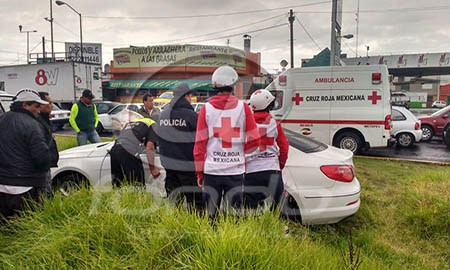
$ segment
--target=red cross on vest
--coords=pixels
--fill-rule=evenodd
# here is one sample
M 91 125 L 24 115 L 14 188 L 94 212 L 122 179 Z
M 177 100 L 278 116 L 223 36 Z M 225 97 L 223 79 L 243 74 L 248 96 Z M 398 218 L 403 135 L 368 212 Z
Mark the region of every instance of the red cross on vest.
M 295 97 L 292 97 L 292 101 L 295 102 L 295 105 L 299 105 L 301 101 L 302 102 L 303 101 L 303 97 L 301 97 L 299 93 L 296 93 Z
M 372 95 L 370 95 L 368 96 L 368 100 L 371 100 L 372 102 L 372 104 L 377 104 L 377 101 L 380 100 L 381 100 L 381 96 L 378 96 L 376 91 L 372 91 Z
M 213 127 L 213 137 L 217 137 L 222 139 L 222 147 L 225 148 L 231 148 L 232 146 L 232 138 L 239 138 L 240 136 L 240 128 L 238 127 L 232 127 L 231 124 L 231 118 L 229 117 L 223 117 L 221 120 L 221 127 Z
M 267 134 L 267 128 L 259 128 L 260 142 L 259 150 L 262 151 L 266 150 L 267 149 L 267 145 L 274 145 L 274 137 L 268 137 Z

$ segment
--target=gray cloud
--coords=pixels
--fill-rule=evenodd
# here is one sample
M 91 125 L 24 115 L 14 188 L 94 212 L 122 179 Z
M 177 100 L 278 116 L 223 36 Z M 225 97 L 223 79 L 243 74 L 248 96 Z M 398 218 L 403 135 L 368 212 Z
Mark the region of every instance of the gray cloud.
M 138 20 L 125 17 L 174 16 L 182 16 L 242 12 L 323 2 L 319 0 L 265 0 L 242 1 L 234 0 L 165 0 L 141 1 L 135 0 L 122 1 L 114 0 L 106 1 L 66 0 L 83 15 L 83 38 L 85 42 L 98 42 L 103 44 L 103 58 L 104 64 L 112 59 L 113 48 L 135 45 L 153 45 L 176 39 L 183 39 L 175 43 L 190 43 L 206 39 L 242 33 L 287 22 L 288 9 L 268 11 L 230 16 L 219 16 L 203 18 Z M 370 46 L 369 54 L 448 51 L 450 40 L 450 21 L 447 17 L 450 7 L 448 0 L 425 1 L 385 0 L 374 1 L 360 0 L 360 14 L 358 55 L 366 55 L 365 44 Z M 38 33 L 30 33 L 30 48 L 35 48 L 32 52 L 37 53 L 42 51 L 41 39 L 50 40 L 50 24 L 42 18 L 49 17 L 49 0 L 1 0 L 0 18 L 2 43 L 0 50 L 0 65 L 26 63 L 26 35 L 19 33 L 18 25 L 22 24 L 25 30 L 38 30 Z M 262 64 L 269 71 L 278 68 L 281 59 L 289 60 L 289 32 L 288 25 L 251 34 L 253 51 L 261 52 Z M 321 49 L 330 46 L 331 1 L 324 4 L 294 8 L 297 17 Z M 55 51 L 62 52 L 66 41 L 75 42 L 79 40 L 79 27 L 78 16 L 68 7 L 53 5 Z M 300 58 L 309 58 L 318 53 L 319 49 L 296 21 L 295 23 L 295 65 L 300 65 Z M 342 34 L 356 34 L 355 16 L 357 0 L 344 0 L 343 9 Z M 228 39 L 232 47 L 243 48 L 242 35 L 232 37 L 200 42 L 202 44 L 226 45 Z M 356 38 L 344 42 L 341 49 L 351 57 L 355 56 Z M 222 31 L 227 29 L 277 16 L 281 17 L 231 31 Z M 189 39 L 185 38 L 207 34 L 213 32 L 221 32 L 216 34 Z M 119 19 L 103 19 L 108 16 L 123 17 Z M 444 8 L 431 10 L 429 7 L 448 6 Z M 46 48 L 50 51 L 50 44 L 48 40 Z

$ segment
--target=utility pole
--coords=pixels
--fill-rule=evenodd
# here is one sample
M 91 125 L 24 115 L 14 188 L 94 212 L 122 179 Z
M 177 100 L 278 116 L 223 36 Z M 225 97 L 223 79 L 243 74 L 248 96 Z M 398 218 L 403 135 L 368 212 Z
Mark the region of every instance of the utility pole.
M 51 32 L 51 53 L 52 61 L 55 62 L 54 48 L 54 44 L 53 27 L 53 23 L 52 6 L 52 0 L 50 0 L 50 16 Z
M 291 61 L 290 59 L 291 64 L 291 68 L 294 68 L 294 40 L 293 27 L 293 23 L 295 20 L 295 16 L 293 15 L 293 11 L 291 8 L 290 13 L 289 19 L 290 27 L 290 49 Z
M 42 36 L 42 41 L 43 55 L 43 62 L 46 63 L 46 59 L 45 44 L 45 38 L 46 37 Z

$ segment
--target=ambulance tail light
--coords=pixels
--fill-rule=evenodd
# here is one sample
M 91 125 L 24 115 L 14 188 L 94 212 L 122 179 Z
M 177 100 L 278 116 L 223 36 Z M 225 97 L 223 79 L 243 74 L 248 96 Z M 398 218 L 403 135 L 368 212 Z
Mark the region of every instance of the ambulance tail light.
M 417 130 L 421 129 L 421 124 L 419 122 L 415 122 L 415 130 Z
M 349 165 L 325 165 L 320 167 L 320 170 L 329 178 L 336 181 L 343 182 L 352 182 L 354 178 L 354 170 L 353 166 Z
M 385 130 L 391 130 L 391 115 L 387 115 L 385 118 L 385 125 L 384 123 L 385 127 Z
M 380 84 L 381 82 L 381 73 L 372 73 L 372 84 Z
M 279 85 L 281 86 L 285 86 L 287 81 L 287 76 L 285 75 L 281 75 L 278 77 Z

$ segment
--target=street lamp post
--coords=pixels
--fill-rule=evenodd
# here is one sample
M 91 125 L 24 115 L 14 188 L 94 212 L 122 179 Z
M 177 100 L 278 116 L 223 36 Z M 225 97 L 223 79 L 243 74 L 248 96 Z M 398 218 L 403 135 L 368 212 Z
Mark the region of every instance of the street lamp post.
M 77 14 L 79 15 L 80 29 L 80 50 L 81 62 L 83 62 L 83 47 L 82 30 L 82 18 L 81 13 L 80 13 L 72 7 L 72 6 L 65 2 L 57 0 L 55 2 L 58 6 L 65 5 L 67 6 Z
M 19 29 L 20 33 L 26 33 L 27 35 L 27 63 L 30 64 L 29 57 L 29 33 L 32 32 L 37 32 L 37 30 L 32 30 L 26 31 L 21 29 L 23 28 L 22 25 L 19 25 Z

